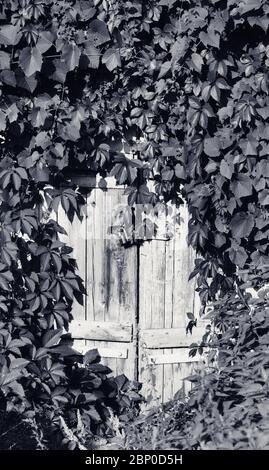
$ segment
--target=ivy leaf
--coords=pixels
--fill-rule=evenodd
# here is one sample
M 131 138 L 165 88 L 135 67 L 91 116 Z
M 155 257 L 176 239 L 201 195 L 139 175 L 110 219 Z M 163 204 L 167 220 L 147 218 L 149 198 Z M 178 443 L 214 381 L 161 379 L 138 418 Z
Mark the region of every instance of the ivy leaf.
M 5 46 L 10 45 L 16 45 L 19 41 L 21 36 L 19 33 L 19 26 L 9 25 L 4 25 L 0 27 L 0 44 Z
M 107 182 L 105 178 L 101 178 L 98 183 L 98 187 L 104 191 L 108 190 L 107 189 Z
M 215 246 L 218 248 L 222 247 L 226 242 L 226 237 L 221 233 L 216 233 L 215 238 Z
M 203 59 L 200 54 L 194 53 L 191 56 L 192 62 L 194 66 L 195 70 L 198 70 L 196 71 L 201 72 L 203 64 L 204 64 Z
M 88 60 L 88 65 L 89 67 L 94 69 L 98 69 L 100 61 L 100 54 L 99 50 L 88 41 L 84 46 L 84 51 L 86 56 Z
M 161 172 L 162 180 L 165 181 L 171 181 L 174 175 L 174 169 L 171 169 L 170 167 L 167 167 L 163 168 Z
M 269 194 L 268 189 L 267 189 L 263 190 L 263 191 L 259 193 L 259 201 L 262 206 L 269 205 Z
M 269 116 L 269 106 L 265 106 L 265 107 L 258 109 L 257 110 L 258 114 L 265 120 L 267 120 Z
M 253 229 L 255 224 L 255 220 L 252 214 L 248 214 L 240 212 L 239 211 L 232 219 L 230 225 L 230 227 L 233 237 L 240 240 L 242 238 L 246 238 L 249 236 Z
M 212 98 L 217 102 L 221 101 L 220 100 L 221 94 L 220 90 L 216 84 L 215 84 L 211 89 L 210 93 Z
M 22 70 L 18 69 L 20 70 L 16 71 L 16 78 L 17 86 L 24 89 L 29 92 L 34 93 L 32 92 L 36 89 L 37 83 L 37 81 L 34 75 L 28 77 L 24 74 Z
M 1 376 L 1 386 L 9 384 L 16 381 L 21 375 L 21 374 L 20 370 L 15 369 L 10 372 L 5 373 L 4 377 L 2 378 Z
M 39 107 L 37 107 L 33 109 L 31 113 L 31 122 L 34 128 L 35 127 L 39 127 L 43 126 L 48 115 L 47 111 L 46 110 Z
M 171 69 L 171 65 L 172 65 L 171 61 L 167 61 L 163 63 L 162 63 L 158 77 L 158 79 L 159 79 L 165 76 Z
M 241 0 L 243 1 L 239 2 L 239 9 L 241 14 L 247 13 L 247 12 L 261 8 L 261 0 Z
M 240 146 L 242 150 L 244 155 L 248 155 L 253 156 L 257 155 L 257 153 L 258 141 L 251 135 L 249 135 L 248 138 L 241 143 L 240 142 Z
M 115 176 L 117 181 L 120 185 L 124 183 L 127 179 L 127 167 L 121 164 L 116 164 L 111 171 L 110 175 L 113 176 L 113 175 Z M 131 176 L 130 182 L 131 182 L 135 179 L 136 175 L 136 172 L 133 178 L 132 179 L 132 173 Z
M 115 162 L 117 162 L 112 169 L 110 173 L 111 176 L 115 176 L 118 183 L 118 184 L 122 184 L 126 182 L 127 179 L 129 183 L 133 183 L 137 175 L 137 168 L 141 166 L 141 162 L 137 160 L 131 160 L 122 155 L 119 155 L 115 157 Z
M 239 174 L 236 180 L 231 183 L 231 187 L 233 192 L 237 199 L 238 199 L 252 195 L 253 189 L 252 181 L 251 180 L 249 176 L 243 174 Z
M 17 84 L 15 74 L 13 71 L 9 70 L 5 70 L 1 72 L 0 77 L 2 82 L 10 86 L 15 87 L 16 87 Z
M 228 250 L 229 256 L 230 259 L 235 266 L 240 266 L 238 267 L 243 268 L 248 258 L 248 256 L 244 248 L 237 244 L 233 243 L 231 248 Z
M 87 351 L 84 356 L 83 362 L 85 365 L 89 364 L 96 363 L 100 362 L 101 358 L 99 353 L 98 350 L 99 349 L 94 349 Z
M 210 45 L 216 48 L 219 48 L 220 38 L 220 34 L 212 29 L 210 30 L 208 30 L 207 33 L 206 33 L 202 31 L 199 36 L 200 39 L 202 43 L 206 46 Z
M 195 319 L 193 312 L 187 312 L 186 314 L 188 318 L 188 319 L 193 320 Z
M 137 204 L 145 204 L 152 203 L 153 199 L 153 195 L 145 184 L 144 184 L 138 187 L 133 186 L 127 187 L 124 193 L 128 195 L 128 202 L 130 205 Z
M 29 360 L 22 358 L 15 358 L 17 359 L 12 359 L 10 366 L 10 369 L 21 369 L 25 367 L 29 364 Z
M 81 356 L 83 355 L 71 347 L 72 346 L 68 344 L 60 344 L 60 345 L 53 347 L 50 352 L 53 354 L 54 353 L 60 355 L 61 357 L 76 356 Z
M 108 159 L 109 161 L 110 155 L 110 148 L 108 144 L 102 143 L 97 148 L 95 152 L 95 158 L 98 163 L 99 161 L 101 168 Z
M 184 179 L 186 178 L 186 174 L 185 169 L 183 165 L 179 163 L 177 163 L 175 167 L 175 173 L 176 177 L 180 179 Z
M 218 141 L 216 138 L 206 138 L 204 141 L 204 152 L 209 156 L 215 158 L 213 157 L 218 157 L 220 154 L 219 142 Z
M 14 102 L 11 106 L 10 105 L 6 111 L 7 117 L 10 123 L 11 123 L 17 120 L 19 112 L 19 111 L 15 103 Z
M 68 72 L 69 71 L 67 66 L 66 63 L 58 59 L 57 59 L 53 61 L 53 66 L 54 64 L 55 69 L 54 73 L 50 76 L 51 79 L 61 83 L 65 83 L 66 79 L 66 76 Z
M 208 173 L 213 173 L 217 170 L 218 166 L 216 162 L 211 161 L 206 165 L 205 170 Z
M 66 141 L 73 141 L 73 142 L 77 141 L 80 137 L 80 129 L 76 126 L 74 124 L 70 123 L 70 124 L 63 125 L 59 125 L 58 129 L 58 133 L 61 138 Z
M 42 131 L 37 134 L 35 139 L 36 145 L 37 146 L 39 147 L 40 146 L 43 150 L 48 147 L 50 143 L 50 139 L 48 135 L 45 131 Z
M 63 293 L 65 297 L 70 299 L 71 300 L 72 300 L 74 296 L 73 291 L 73 289 L 67 282 L 61 281 L 61 286 Z M 64 207 L 64 204 L 62 204 L 64 209 L 66 209 L 66 207 Z M 66 210 L 66 214 L 68 211 L 69 210 Z
M 256 26 L 257 26 L 261 27 L 264 31 L 266 33 L 269 26 L 269 20 L 268 16 L 264 16 L 258 17 L 260 16 L 255 16 L 253 17 L 248 17 L 247 20 L 251 27 Z
M 0 111 L 0 131 L 4 131 L 6 128 L 6 115 L 1 109 Z
M 70 44 L 65 44 L 62 50 L 62 60 L 64 61 L 68 71 L 72 71 L 73 70 L 79 65 L 79 61 L 81 52 L 79 47 L 76 44 L 72 43 Z
M 92 45 L 97 46 L 101 45 L 110 40 L 110 35 L 106 25 L 104 22 L 98 19 L 95 19 L 90 23 L 88 28 L 87 33 L 89 40 L 94 44 Z
M 0 52 L 0 70 L 9 69 L 10 67 L 10 55 L 8 53 L 1 51 Z
M 96 7 L 95 9 L 92 5 L 93 2 L 90 2 L 81 0 L 78 2 L 76 2 L 75 7 L 77 11 L 80 21 L 87 21 L 93 17 L 94 16 L 96 12 Z
M 26 47 L 21 52 L 19 58 L 19 63 L 27 78 L 31 76 L 36 72 L 41 70 L 42 64 L 42 56 L 39 50 L 35 46 L 34 48 Z
M 42 31 L 39 33 L 39 37 L 36 46 L 40 52 L 42 54 L 46 52 L 53 46 L 55 39 L 56 36 L 50 31 Z
M 113 48 L 109 48 L 105 53 L 102 58 L 102 63 L 104 63 L 108 69 L 109 71 L 113 71 L 116 68 L 121 66 L 121 60 L 120 56 L 119 51 Z
M 170 51 L 170 52 L 172 56 L 172 63 L 174 63 L 178 61 L 183 58 L 188 49 L 188 41 L 186 36 L 182 36 L 184 37 L 179 37 L 172 45 Z
M 42 343 L 43 347 L 48 348 L 49 348 L 58 344 L 59 340 L 62 335 L 62 329 L 57 329 L 53 330 L 50 330 L 46 332 L 42 339 Z
M 226 160 L 222 160 L 221 162 L 220 169 L 220 174 L 226 178 L 230 180 L 232 177 L 234 170 L 234 166 L 233 164 L 229 164 Z

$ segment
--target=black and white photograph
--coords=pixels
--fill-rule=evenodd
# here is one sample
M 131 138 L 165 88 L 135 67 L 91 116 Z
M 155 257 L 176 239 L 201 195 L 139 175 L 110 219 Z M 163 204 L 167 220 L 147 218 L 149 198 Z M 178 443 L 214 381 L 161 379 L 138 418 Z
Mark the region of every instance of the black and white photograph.
M 123 465 L 167 465 L 184 466 L 198 455 L 204 465 L 207 459 L 229 464 L 240 458 L 250 462 L 262 451 L 269 451 L 269 6 L 268 0 L 1 0 L 0 5 L 0 456 L 11 462 L 37 459 L 64 465 L 68 463 L 119 468 Z

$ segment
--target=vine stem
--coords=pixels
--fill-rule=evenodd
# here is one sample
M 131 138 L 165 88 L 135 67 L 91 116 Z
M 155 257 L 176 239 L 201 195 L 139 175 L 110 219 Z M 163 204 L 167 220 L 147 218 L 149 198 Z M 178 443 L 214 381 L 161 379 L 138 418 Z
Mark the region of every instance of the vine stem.
M 10 428 L 6 431 L 1 434 L 0 433 L 0 437 L 3 437 L 4 436 L 15 429 L 19 427 L 22 423 L 20 422 L 18 423 L 12 427 Z

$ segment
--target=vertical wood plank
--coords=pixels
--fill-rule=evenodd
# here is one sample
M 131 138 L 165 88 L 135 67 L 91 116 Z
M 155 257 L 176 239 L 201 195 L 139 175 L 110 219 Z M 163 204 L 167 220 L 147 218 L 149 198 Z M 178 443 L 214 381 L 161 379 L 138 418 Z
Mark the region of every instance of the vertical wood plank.
M 151 242 L 144 242 L 140 248 L 139 255 L 139 331 L 148 328 L 152 325 L 152 318 L 153 314 L 152 309 L 152 294 L 151 283 L 153 271 L 152 246 Z M 149 363 L 147 350 L 144 346 L 143 342 L 139 340 L 139 380 L 142 384 L 142 392 L 147 401 L 145 408 L 147 408 L 150 403 L 158 401 L 158 391 L 156 387 L 156 369 L 157 367 Z
M 173 304 L 174 282 L 174 245 L 175 239 L 173 238 L 165 243 L 165 295 L 164 299 L 165 317 L 165 328 L 173 328 Z M 163 374 L 163 386 L 162 401 L 165 402 L 170 400 L 173 396 L 173 364 L 165 364 Z M 163 353 L 174 353 L 173 349 L 165 349 Z
M 191 282 L 187 281 L 193 265 L 193 261 L 191 249 L 187 246 L 188 224 L 188 213 L 186 208 L 184 205 L 181 209 L 181 221 L 180 225 L 176 227 L 175 235 L 174 262 L 174 287 L 173 310 L 173 327 L 186 327 L 188 320 L 186 314 L 189 311 L 193 312 L 194 300 L 194 288 Z M 184 383 L 185 367 L 182 363 L 172 364 L 173 372 L 173 394 L 177 393 L 179 389 L 184 388 Z
M 120 322 L 133 324 L 135 318 L 137 295 L 136 276 L 137 262 L 136 247 L 125 248 L 120 242 L 118 237 L 114 232 L 113 225 L 118 223 L 117 210 L 118 205 L 127 203 L 126 198 L 123 194 L 123 189 L 110 187 L 105 193 L 97 187 L 88 197 L 88 225 L 87 252 L 87 287 L 88 291 L 87 316 L 88 320 Z M 112 369 L 114 374 L 124 373 L 133 380 L 135 373 L 135 346 L 131 342 L 128 346 L 128 359 L 103 358 L 103 362 Z M 108 347 L 110 343 L 104 342 L 94 342 L 95 347 Z
M 165 255 L 165 242 L 156 240 L 152 240 L 143 244 L 140 249 L 140 279 L 139 283 L 140 293 L 139 320 L 139 325 L 140 329 L 147 328 L 164 328 L 165 324 L 165 276 L 166 272 Z M 152 406 L 161 402 L 163 394 L 164 365 L 160 364 L 156 365 L 148 363 L 148 350 L 140 343 L 140 379 L 143 384 L 142 390 L 150 402 Z
M 195 254 L 187 244 L 188 226 L 188 212 L 185 205 L 181 210 L 182 223 L 176 227 L 174 237 L 168 241 L 154 240 L 144 243 L 141 249 L 140 266 L 140 328 L 170 328 L 183 327 L 183 336 L 188 322 L 187 312 L 192 312 L 197 316 L 199 308 L 199 300 L 195 291 L 195 281 L 189 281 L 188 279 L 194 265 Z M 145 392 L 151 397 L 152 393 L 150 389 L 155 390 L 154 401 L 169 401 L 182 386 L 186 392 L 189 388 L 189 383 L 182 380 L 190 373 L 193 364 L 185 363 L 168 364 L 151 366 L 151 371 L 154 375 L 150 377 L 150 368 L 146 364 L 147 351 L 141 344 L 141 376 L 142 382 L 148 382 L 148 385 L 143 387 Z M 158 350 L 160 354 L 171 353 L 176 351 L 167 348 Z M 181 350 L 176 350 L 178 355 Z
M 63 209 L 60 207 L 58 211 L 58 223 L 66 230 L 66 235 L 61 234 L 60 239 L 73 249 L 72 255 L 76 260 L 78 268 L 77 273 L 82 279 L 85 286 L 87 285 L 86 272 L 86 243 L 85 239 L 86 229 L 86 218 L 83 218 L 81 222 L 76 215 L 72 223 L 69 221 Z M 74 298 L 73 308 L 72 312 L 73 316 L 77 320 L 84 320 L 86 316 L 86 300 L 84 297 L 84 306 L 80 305 Z
M 105 273 L 104 269 L 105 263 L 105 236 L 104 232 L 105 228 L 105 202 L 104 193 L 96 187 L 92 192 L 88 194 L 87 201 L 87 232 L 86 247 L 87 257 L 86 261 L 87 279 L 87 320 L 92 321 L 105 321 L 105 304 L 104 300 L 105 282 Z M 86 345 L 90 348 L 96 348 L 101 347 L 107 344 L 106 342 L 86 341 Z M 102 358 L 102 364 L 109 366 L 107 359 Z

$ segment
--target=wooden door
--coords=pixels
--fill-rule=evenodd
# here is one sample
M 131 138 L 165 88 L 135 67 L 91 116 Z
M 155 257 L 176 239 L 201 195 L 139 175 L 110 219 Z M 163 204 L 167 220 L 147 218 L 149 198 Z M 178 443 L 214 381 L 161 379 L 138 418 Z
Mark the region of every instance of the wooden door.
M 71 324 L 71 331 L 75 341 L 74 347 L 82 352 L 94 347 L 99 349 L 103 362 L 111 368 L 114 374 L 124 373 L 129 379 L 137 379 L 143 383 L 143 393 L 152 405 L 169 400 L 183 386 L 187 392 L 189 385 L 182 380 L 190 374 L 197 359 L 189 358 L 189 345 L 202 337 L 204 328 L 198 324 L 191 336 L 186 335 L 187 312 L 192 312 L 199 319 L 199 301 L 193 281 L 189 283 L 188 278 L 193 268 L 194 254 L 187 244 L 188 214 L 186 207 L 181 209 L 181 223 L 177 226 L 174 236 L 169 239 L 158 231 L 155 237 L 138 245 L 132 244 L 123 246 L 114 232 L 120 208 L 127 204 L 124 188 L 115 188 L 112 182 L 106 192 L 94 185 L 88 193 L 86 215 L 81 223 L 77 218 L 71 224 L 61 210 L 58 215 L 58 220 L 68 233 L 61 238 L 73 248 L 80 275 L 84 281 L 87 292 L 85 305 L 81 306 L 75 302 L 73 310 L 74 319 Z
M 114 233 L 115 225 L 120 206 L 127 203 L 126 198 L 123 194 L 124 189 L 120 188 L 108 187 L 106 192 L 97 187 L 92 187 L 87 196 L 87 203 L 86 214 L 81 223 L 77 217 L 71 224 L 61 209 L 58 215 L 58 221 L 65 229 L 68 234 L 61 239 L 72 246 L 78 266 L 78 271 L 84 282 L 87 293 L 84 306 L 80 306 L 75 300 L 73 308 L 73 319 L 70 330 L 74 339 L 74 347 L 81 352 L 97 347 L 102 357 L 102 362 L 110 367 L 114 374 L 124 374 L 132 379 L 137 378 L 137 365 L 136 352 L 137 342 L 136 335 L 137 289 L 137 247 L 133 245 L 126 248 L 120 244 L 118 238 Z
M 189 348 L 190 344 L 200 340 L 204 332 L 204 326 L 199 319 L 200 304 L 198 295 L 195 291 L 195 281 L 188 281 L 189 276 L 193 269 L 195 256 L 193 250 L 187 245 L 188 223 L 188 212 L 186 206 L 180 209 L 181 222 L 176 226 L 173 238 L 165 240 L 157 233 L 156 237 L 150 241 L 144 242 L 140 249 L 139 268 L 139 378 L 143 385 L 143 391 L 151 405 L 168 401 L 182 387 L 187 394 L 191 384 L 183 379 L 190 375 L 199 358 L 189 358 Z M 186 333 L 186 328 L 189 321 L 187 312 L 192 312 L 197 320 L 197 327 L 193 329 L 192 335 Z

